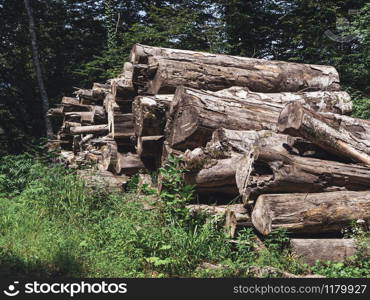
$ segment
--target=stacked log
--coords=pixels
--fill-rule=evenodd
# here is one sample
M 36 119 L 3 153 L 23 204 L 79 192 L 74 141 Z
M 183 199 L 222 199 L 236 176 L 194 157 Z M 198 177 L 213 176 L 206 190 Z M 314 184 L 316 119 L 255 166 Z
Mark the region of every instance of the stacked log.
M 342 230 L 353 222 L 369 222 L 370 215 L 370 122 L 350 117 L 352 110 L 351 96 L 340 89 L 338 72 L 333 67 L 256 59 L 146 46 L 138 44 L 133 47 L 128 62 L 124 63 L 122 73 L 105 84 L 94 84 L 91 90 L 81 89 L 75 92 L 76 97 L 64 97 L 60 105 L 50 110 L 49 114 L 64 121 L 58 135 L 64 159 L 74 165 L 88 159 L 97 162 L 101 173 L 119 177 L 125 175 L 131 176 L 144 169 L 154 171 L 164 166 L 170 154 L 181 157 L 187 171 L 184 176 L 185 183 L 195 186 L 198 203 L 188 207 L 193 214 L 204 212 L 222 219 L 230 237 L 234 237 L 241 227 L 252 227 L 263 236 L 278 228 L 285 228 L 292 237 L 291 244 L 293 254 L 312 265 L 314 257 L 324 260 L 342 261 L 357 252 L 352 240 L 336 239 Z M 319 239 L 323 233 L 329 239 Z

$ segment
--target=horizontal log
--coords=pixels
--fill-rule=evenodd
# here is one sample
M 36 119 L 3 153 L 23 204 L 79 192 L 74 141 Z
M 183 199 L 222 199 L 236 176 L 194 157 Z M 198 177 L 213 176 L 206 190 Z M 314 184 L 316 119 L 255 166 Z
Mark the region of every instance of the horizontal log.
M 153 94 L 174 92 L 175 88 L 180 85 L 201 89 L 218 90 L 234 86 L 242 86 L 247 87 L 254 91 L 263 92 L 293 92 L 308 88 L 316 90 L 339 90 L 339 76 L 335 68 L 329 66 L 309 65 L 277 61 L 271 61 L 259 59 L 221 55 L 190 51 L 152 47 L 141 45 L 135 45 L 131 52 L 130 61 L 133 63 L 148 64 L 150 68 L 156 70 L 155 78 L 150 82 L 148 92 Z
M 192 204 L 185 207 L 194 215 L 200 214 L 204 214 L 217 217 L 224 219 L 224 226 L 228 236 L 233 239 L 237 230 L 241 228 L 249 227 L 253 227 L 248 211 L 244 208 L 242 204 L 238 204 L 220 205 L 215 206 L 202 204 Z
M 236 156 L 226 159 L 214 160 L 208 163 L 203 163 L 201 170 L 191 170 L 184 175 L 186 184 L 194 185 L 197 193 L 220 193 L 232 195 L 238 195 L 239 192 L 237 188 L 235 175 L 236 173 L 236 169 L 242 156 Z
M 102 125 L 84 126 L 75 127 L 71 127 L 69 131 L 73 134 L 87 134 L 91 133 L 98 134 L 107 134 L 108 132 L 108 125 L 106 124 Z
M 352 113 L 353 105 L 350 95 L 344 91 L 331 91 L 298 92 L 294 93 L 290 92 L 274 93 L 261 93 L 251 92 L 248 88 L 238 87 L 233 87 L 215 92 L 215 94 L 221 97 L 234 97 L 251 101 L 255 100 L 258 104 L 261 101 L 272 104 L 279 105 L 283 108 L 287 104 L 291 102 L 297 102 L 301 104 L 305 107 L 317 112 L 334 113 L 347 115 Z
M 293 233 L 306 234 L 319 234 L 327 232 L 334 232 L 338 233 L 352 222 L 360 219 L 366 221 L 370 220 L 370 191 L 358 192 L 352 192 L 344 191 L 342 192 L 316 193 L 309 194 L 305 193 L 295 194 L 278 194 L 262 195 L 258 197 L 252 213 L 252 221 L 255 228 L 263 235 L 268 235 L 273 229 L 280 228 L 284 228 Z
M 290 245 L 292 253 L 303 262 L 311 266 L 315 265 L 316 261 L 327 262 L 344 262 L 351 257 L 355 256 L 357 251 L 356 246 L 356 241 L 353 239 L 290 239 Z
M 226 98 L 220 97 L 213 93 L 191 89 L 189 88 L 179 87 L 176 91 L 171 107 L 171 118 L 166 127 L 169 142 L 171 147 L 179 150 L 192 149 L 198 147 L 205 146 L 210 139 L 214 130 L 221 127 L 228 129 L 239 130 L 274 130 L 276 125 L 281 108 L 279 105 L 273 105 L 263 102 L 256 103 L 255 101 L 250 102 L 236 98 Z
M 79 100 L 81 104 L 92 105 L 94 105 L 102 103 L 105 97 L 103 94 L 94 92 L 93 89 L 80 89 L 74 92 L 74 93 Z
M 314 158 L 294 156 L 286 152 L 279 152 L 265 147 L 259 147 L 255 151 L 253 156 L 246 154 L 240 161 L 236 174 L 237 182 L 241 195 L 246 199 L 256 199 L 260 194 L 279 193 L 311 193 L 341 191 L 359 191 L 370 190 L 370 169 L 359 165 L 348 164 L 332 161 L 326 161 Z
M 285 106 L 280 115 L 278 122 L 278 131 L 284 133 L 294 136 L 300 136 L 319 146 L 329 152 L 342 157 L 351 159 L 356 162 L 361 162 L 370 167 L 370 140 L 360 138 L 364 136 L 370 136 L 370 122 L 348 117 L 344 118 L 338 117 L 346 122 L 344 126 L 310 110 L 304 108 L 301 104 L 294 102 Z M 356 133 L 360 131 L 367 133 L 361 135 Z

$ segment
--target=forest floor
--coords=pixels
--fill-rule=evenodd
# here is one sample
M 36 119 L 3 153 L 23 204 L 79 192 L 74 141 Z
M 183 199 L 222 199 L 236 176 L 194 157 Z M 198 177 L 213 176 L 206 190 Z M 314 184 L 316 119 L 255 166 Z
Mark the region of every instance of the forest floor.
M 113 192 L 101 187 L 95 188 L 87 187 L 74 172 L 59 165 L 51 165 L 47 158 L 24 154 L 16 156 L 7 156 L 0 158 L 0 272 L 1 276 L 80 277 L 253 277 L 257 276 L 280 277 L 279 272 L 255 273 L 256 268 L 272 267 L 278 270 L 299 275 L 315 274 L 330 277 L 370 277 L 370 258 L 361 254 L 345 263 L 318 263 L 311 268 L 295 259 L 287 247 L 288 237 L 284 231 L 275 231 L 264 241 L 267 249 L 255 251 L 254 239 L 255 234 L 250 228 L 239 232 L 237 239 L 244 243 L 234 244 L 228 243 L 219 219 L 207 217 L 191 218 L 183 204 L 191 197 L 191 188 L 181 185 L 181 175 L 174 164 L 164 167 L 162 175 L 164 179 L 171 178 L 160 195 L 146 186 L 138 195 L 135 177 L 127 185 L 127 192 Z M 347 233 L 355 236 L 361 244 L 369 244 L 369 233 L 353 228 Z

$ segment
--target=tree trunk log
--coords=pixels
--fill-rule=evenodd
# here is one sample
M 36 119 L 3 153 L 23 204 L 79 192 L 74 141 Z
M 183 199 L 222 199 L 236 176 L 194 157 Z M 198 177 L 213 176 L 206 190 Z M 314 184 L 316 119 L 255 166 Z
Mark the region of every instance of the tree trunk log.
M 141 96 L 137 97 L 133 103 L 132 108 L 134 116 L 134 128 L 136 136 L 150 136 L 163 135 L 167 119 L 166 115 L 169 110 L 170 104 L 174 95 L 158 95 L 153 97 L 145 96 Z
M 329 152 L 342 157 L 351 159 L 354 161 L 363 163 L 370 167 L 370 139 L 363 139 L 364 136 L 370 137 L 370 122 L 368 121 L 346 117 L 339 117 L 340 120 L 344 120 L 344 126 L 305 108 L 300 104 L 295 102 L 287 105 L 281 112 L 278 123 L 278 131 L 294 136 L 300 136 L 321 147 Z M 362 131 L 362 135 L 356 133 Z
M 195 204 L 191 205 L 186 206 L 192 214 L 196 215 L 199 214 L 204 214 L 219 217 L 224 219 L 224 226 L 226 230 L 229 237 L 234 239 L 236 231 L 240 228 L 250 227 L 254 226 L 253 225 L 247 210 L 240 204 L 221 205 L 215 206 L 200 204 Z
M 245 199 L 256 199 L 260 194 L 279 193 L 311 193 L 341 191 L 359 191 L 370 190 L 370 169 L 359 165 L 347 164 L 331 161 L 326 161 L 313 158 L 295 156 L 287 153 L 271 150 L 267 147 L 261 147 L 256 149 L 253 156 L 246 154 L 240 162 L 236 175 L 239 190 Z
M 138 138 L 137 147 L 137 152 L 140 157 L 151 157 L 155 158 L 159 161 L 161 157 L 163 145 L 164 138 L 163 134 L 158 136 L 148 136 L 140 137 Z
M 327 112 L 348 115 L 352 113 L 353 104 L 350 95 L 344 91 L 335 91 L 331 92 L 327 91 L 303 92 L 298 92 L 294 93 L 290 92 L 274 93 L 261 93 L 251 92 L 248 88 L 238 87 L 233 87 L 215 92 L 216 95 L 226 98 L 232 97 L 250 101 L 270 103 L 272 104 L 279 105 L 283 108 L 287 104 L 291 102 L 298 102 L 307 108 L 317 112 Z
M 144 166 L 139 156 L 136 154 L 127 153 L 127 154 L 118 153 L 116 166 L 115 169 L 116 174 L 134 175 L 135 174 L 140 170 L 144 168 Z
M 111 142 L 106 142 L 106 146 L 105 144 L 101 149 L 102 154 L 102 158 L 100 163 L 99 165 L 99 169 L 106 171 L 115 172 L 116 164 L 117 164 L 118 154 L 117 145 L 115 141 L 109 141 Z
M 97 134 L 107 134 L 108 132 L 108 125 L 106 124 L 102 125 L 84 126 L 75 127 L 71 127 L 69 131 L 73 134 L 88 134 L 92 133 Z
M 355 255 L 357 251 L 356 246 L 356 241 L 353 239 L 290 239 L 290 245 L 291 249 L 294 255 L 299 258 L 303 262 L 312 266 L 316 263 L 317 260 L 324 262 L 330 261 L 333 262 L 343 262 L 350 257 Z
M 156 71 L 155 78 L 149 83 L 148 93 L 173 93 L 177 86 L 183 85 L 194 88 L 212 90 L 219 90 L 233 86 L 242 86 L 258 92 L 294 92 L 309 88 L 313 90 L 339 90 L 339 76 L 335 68 L 329 66 L 309 65 L 277 61 L 271 61 L 259 59 L 221 55 L 190 51 L 152 47 L 141 45 L 135 45 L 131 53 L 130 59 L 131 63 L 148 64 L 152 72 Z
M 279 113 L 281 109 L 280 105 L 272 105 L 262 102 L 250 102 L 236 98 L 222 98 L 213 93 L 181 87 L 177 89 L 173 102 L 171 105 L 171 119 L 166 127 L 166 129 L 171 147 L 179 150 L 192 149 L 205 145 L 210 139 L 214 130 L 221 127 L 228 129 L 241 130 L 274 130 L 278 119 Z
M 370 192 L 349 192 L 345 191 L 343 192 L 315 193 L 311 194 L 280 194 L 262 195 L 258 197 L 257 201 L 252 213 L 252 221 L 256 229 L 264 235 L 268 235 L 273 229 L 280 228 L 284 228 L 293 233 L 306 234 L 316 234 L 328 232 L 339 232 L 346 226 L 352 222 L 360 219 L 366 221 L 370 220 Z

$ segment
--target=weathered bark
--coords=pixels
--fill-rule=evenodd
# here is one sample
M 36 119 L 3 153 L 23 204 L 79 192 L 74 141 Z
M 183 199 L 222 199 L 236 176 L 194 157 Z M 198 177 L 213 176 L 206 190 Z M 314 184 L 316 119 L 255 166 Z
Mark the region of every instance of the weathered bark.
M 124 68 L 122 76 L 114 79 L 111 81 L 112 89 L 112 93 L 114 97 L 118 97 L 125 100 L 128 99 L 132 99 L 136 96 L 136 92 L 132 81 L 133 71 L 133 67 L 132 63 L 128 62 L 124 63 Z
M 132 140 L 131 137 L 135 136 L 134 131 L 133 114 L 131 113 L 127 114 L 123 114 L 118 112 L 114 112 L 113 115 L 111 134 L 114 139 L 116 140 L 118 144 L 123 145 L 127 145 L 132 144 Z
M 222 192 L 232 194 L 238 194 L 236 186 L 242 191 L 246 188 L 246 182 L 250 183 L 247 174 L 251 173 L 253 169 L 253 155 L 248 162 L 243 156 L 254 152 L 257 147 L 279 150 L 283 153 L 289 153 L 285 148 L 289 137 L 285 135 L 275 133 L 267 130 L 257 131 L 238 131 L 221 128 L 214 132 L 211 141 L 207 144 L 205 148 L 197 148 L 192 151 L 188 150 L 184 153 L 183 157 L 186 167 L 190 172 L 186 175 L 186 179 L 189 183 L 194 184 L 198 192 Z M 238 167 L 240 175 L 236 176 Z M 239 192 L 242 196 L 246 192 Z
M 187 184 L 194 185 L 197 192 L 200 193 L 221 193 L 233 195 L 238 195 L 238 191 L 235 176 L 237 167 L 242 156 L 238 155 L 227 159 L 212 160 L 208 163 L 204 161 L 201 170 L 191 170 L 185 174 L 185 181 Z
M 330 261 L 333 262 L 343 262 L 350 257 L 356 255 L 357 250 L 356 247 L 356 241 L 353 239 L 290 239 L 290 246 L 293 254 L 297 257 L 303 262 L 309 265 L 315 265 L 317 260 L 324 262 Z
M 102 154 L 102 158 L 100 163 L 99 166 L 100 169 L 106 171 L 115 172 L 118 158 L 118 154 L 117 145 L 115 141 L 111 141 L 109 142 L 105 142 L 107 143 L 103 146 L 101 150 Z
M 42 109 L 43 111 L 45 129 L 47 138 L 50 139 L 53 137 L 53 131 L 51 122 L 48 115 L 49 106 L 49 102 L 42 74 L 42 70 L 40 61 L 38 45 L 36 31 L 36 27 L 34 21 L 33 13 L 31 5 L 29 0 L 24 0 L 24 2 L 28 17 L 29 21 L 29 31 L 31 39 L 32 51 L 34 64 L 36 72 L 37 80 L 41 98 Z
M 71 127 L 69 131 L 73 134 L 87 134 L 91 133 L 98 134 L 107 134 L 108 132 L 108 125 L 106 124 L 102 125 L 84 126 L 75 127 Z
M 329 232 L 339 232 L 346 226 L 352 222 L 361 219 L 366 221 L 370 220 L 370 192 L 351 192 L 346 191 L 342 192 L 316 193 L 309 194 L 305 193 L 297 194 L 280 194 L 262 195 L 258 197 L 257 201 L 252 213 L 252 220 L 253 224 L 258 231 L 264 235 L 268 235 L 273 229 L 280 228 L 284 228 L 293 233 L 308 234 L 315 234 Z
M 116 174 L 134 175 L 135 174 L 140 170 L 144 168 L 144 166 L 139 156 L 136 154 L 127 153 L 127 154 L 118 153 L 116 166 L 115 168 Z
M 303 89 L 310 88 L 314 90 L 339 90 L 339 76 L 335 68 L 327 66 L 309 65 L 276 61 L 272 61 L 250 58 L 211 54 L 207 53 L 151 47 L 142 45 L 136 45 L 132 50 L 130 59 L 131 63 L 148 64 L 152 72 L 156 72 L 155 78 L 150 83 L 147 92 L 152 94 L 174 92 L 175 88 L 180 85 L 196 88 L 212 90 L 218 90 L 234 86 L 242 86 L 247 87 L 254 91 L 265 92 L 280 92 L 299 91 Z
M 226 230 L 229 237 L 234 239 L 236 231 L 240 228 L 251 227 L 253 226 L 249 215 L 247 210 L 243 206 L 242 204 L 238 204 L 222 205 L 214 206 L 202 204 L 188 205 L 186 206 L 192 214 L 204 214 L 224 218 L 224 226 Z
M 94 98 L 99 99 L 104 99 L 106 95 L 110 92 L 111 92 L 111 86 L 108 84 L 93 83 L 92 91 Z
M 298 103 L 289 103 L 281 112 L 278 123 L 278 131 L 294 136 L 300 136 L 323 148 L 327 151 L 339 156 L 352 159 L 354 161 L 363 163 L 370 167 L 370 139 L 363 139 L 364 135 L 370 137 L 370 121 L 356 119 L 348 117 L 343 118 L 341 117 L 337 118 L 344 121 L 344 126 L 321 115 L 307 109 Z M 361 131 L 366 133 L 356 134 Z
M 82 123 L 83 124 L 102 124 L 107 123 L 107 118 L 104 110 L 103 107 L 99 106 L 91 106 L 89 107 L 90 111 L 80 111 L 66 112 L 65 115 L 65 121 L 78 122 Z
M 342 91 L 335 91 L 331 92 L 327 91 L 303 92 L 299 92 L 293 93 L 289 92 L 277 93 L 261 93 L 251 92 L 248 88 L 238 87 L 233 87 L 215 92 L 215 93 L 221 97 L 234 97 L 250 101 L 263 102 L 279 105 L 283 108 L 287 103 L 294 102 L 298 102 L 307 108 L 317 112 L 326 112 L 349 115 L 352 111 L 352 103 L 350 95 L 346 92 Z
M 240 193 L 245 199 L 256 199 L 260 194 L 277 193 L 311 193 L 341 191 L 359 191 L 370 190 L 370 169 L 359 165 L 347 164 L 342 163 L 292 155 L 286 152 L 280 152 L 271 150 L 267 147 L 259 147 L 254 151 L 253 155 L 247 154 L 240 161 L 236 174 L 236 179 Z
M 134 116 L 134 128 L 136 136 L 150 136 L 163 135 L 166 123 L 166 114 L 169 110 L 170 104 L 174 95 L 158 95 L 156 96 L 140 96 L 136 98 L 132 105 L 132 108 Z
M 210 139 L 214 130 L 221 127 L 228 129 L 241 130 L 274 130 L 281 109 L 280 105 L 275 105 L 263 102 L 259 102 L 243 100 L 236 98 L 226 98 L 220 97 L 213 93 L 181 87 L 176 90 L 175 98 L 171 104 L 171 118 L 166 127 L 169 142 L 171 147 L 179 150 L 192 149 L 201 146 L 205 146 Z
M 74 93 L 79 100 L 81 104 L 92 105 L 100 104 L 104 101 L 105 95 L 104 93 L 97 92 L 92 89 L 78 89 L 78 90 L 74 92 Z
M 269 130 L 256 131 L 252 130 L 241 131 L 237 130 L 231 130 L 223 128 L 219 128 L 214 131 L 212 135 L 212 139 L 208 142 L 204 150 L 207 154 L 209 156 L 213 158 L 228 158 L 236 153 L 243 154 L 248 152 L 257 147 L 264 147 L 269 149 L 273 149 L 277 151 L 288 151 L 285 149 L 293 148 L 295 145 L 293 139 L 286 135 L 282 134 L 278 134 Z

